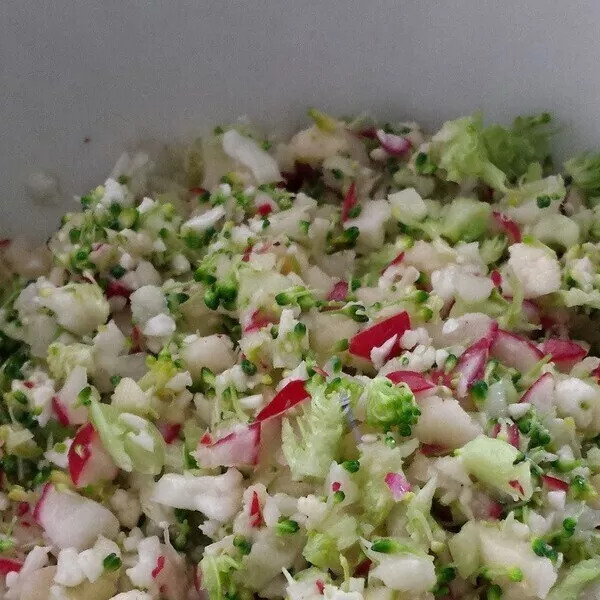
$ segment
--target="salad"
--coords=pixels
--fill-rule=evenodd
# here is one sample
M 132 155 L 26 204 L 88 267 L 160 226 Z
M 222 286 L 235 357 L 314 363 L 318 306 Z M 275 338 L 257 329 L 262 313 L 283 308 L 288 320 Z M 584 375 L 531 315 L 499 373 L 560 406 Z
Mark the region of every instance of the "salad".
M 19 240 L 0 241 L 1 308 L 0 313 L 0 595 L 7 600 L 249 600 L 255 598 L 301 600 L 571 600 L 600 598 L 600 318 L 600 155 L 582 154 L 554 170 L 548 145 L 554 127 L 548 114 L 517 118 L 511 127 L 484 126 L 479 114 L 447 122 L 432 136 L 413 123 L 380 124 L 365 117 L 343 121 L 311 109 L 312 124 L 285 141 L 265 137 L 243 122 L 188 144 L 123 155 L 105 183 L 88 192 L 42 248 L 28 248 Z

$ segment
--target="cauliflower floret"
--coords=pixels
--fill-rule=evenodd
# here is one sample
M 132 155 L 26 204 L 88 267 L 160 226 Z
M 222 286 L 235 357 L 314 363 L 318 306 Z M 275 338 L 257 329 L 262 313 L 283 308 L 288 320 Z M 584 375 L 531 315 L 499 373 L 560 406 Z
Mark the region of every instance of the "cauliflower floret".
M 85 579 L 85 575 L 78 561 L 79 554 L 75 548 L 67 548 L 60 551 L 57 562 L 57 569 L 54 581 L 58 584 L 68 587 L 73 587 L 82 583 Z
M 70 332 L 80 335 L 88 334 L 104 323 L 109 315 L 109 305 L 100 287 L 94 284 L 82 283 L 71 283 L 61 288 L 46 288 L 40 291 L 40 304 L 54 312 L 58 323 Z
M 184 340 L 184 345 L 182 349 L 182 358 L 193 379 L 199 377 L 202 367 L 207 367 L 215 373 L 220 373 L 235 364 L 236 357 L 231 340 L 225 335 L 217 334 L 208 336 L 192 338 L 189 342 Z
M 574 418 L 577 427 L 582 428 L 588 427 L 592 421 L 595 406 L 598 402 L 599 394 L 597 389 L 577 378 L 568 378 L 557 383 L 555 389 L 555 399 L 558 411 L 561 416 L 570 416 Z
M 517 243 L 509 247 L 510 258 L 507 263 L 513 270 L 517 278 L 523 287 L 525 298 L 535 298 L 560 290 L 561 276 L 560 266 L 556 258 L 547 250 L 522 243 Z
M 122 526 L 129 528 L 134 528 L 136 525 L 142 512 L 141 506 L 138 498 L 133 494 L 123 489 L 119 489 L 115 491 L 110 500 L 110 504 Z
M 167 310 L 167 305 L 165 297 L 162 291 L 159 287 L 152 285 L 147 285 L 141 287 L 130 295 L 132 316 L 134 322 L 142 326 L 144 325 L 153 317 L 160 314 L 166 314 Z

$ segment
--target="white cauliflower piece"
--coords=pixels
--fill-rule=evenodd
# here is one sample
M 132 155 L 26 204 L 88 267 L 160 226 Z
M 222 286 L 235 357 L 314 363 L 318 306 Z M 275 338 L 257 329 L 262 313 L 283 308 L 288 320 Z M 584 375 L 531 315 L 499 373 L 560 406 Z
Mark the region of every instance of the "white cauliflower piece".
M 525 298 L 535 298 L 560 290 L 561 276 L 560 266 L 556 258 L 547 250 L 522 243 L 517 243 L 509 247 L 510 258 L 508 264 L 523 287 Z
M 599 394 L 597 389 L 577 378 L 568 378 L 557 383 L 555 387 L 555 400 L 559 415 L 564 417 L 569 416 L 573 417 L 578 428 L 585 428 L 589 426 L 592 421 L 594 414 L 594 408 L 598 404 Z
M 117 489 L 110 498 L 110 504 L 118 519 L 122 526 L 126 527 L 131 529 L 135 527 L 142 513 L 141 505 L 136 495 L 124 489 Z
M 81 283 L 70 283 L 60 288 L 45 288 L 40 291 L 39 303 L 54 312 L 57 322 L 63 327 L 74 334 L 81 335 L 89 334 L 105 322 L 109 315 L 109 303 L 105 298 L 101 288 L 95 284 Z

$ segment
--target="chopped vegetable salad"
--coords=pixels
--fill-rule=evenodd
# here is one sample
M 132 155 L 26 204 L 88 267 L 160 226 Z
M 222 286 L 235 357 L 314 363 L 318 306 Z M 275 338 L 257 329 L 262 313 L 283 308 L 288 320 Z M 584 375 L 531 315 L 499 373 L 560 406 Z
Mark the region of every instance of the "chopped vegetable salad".
M 253 598 L 301 600 L 590 600 L 600 597 L 600 212 L 600 155 L 586 154 L 553 168 L 548 145 L 554 127 L 548 114 L 517 118 L 511 127 L 484 126 L 480 115 L 449 121 L 431 136 L 414 123 L 380 124 L 367 119 L 339 120 L 311 109 L 312 124 L 285 141 L 264 137 L 245 123 L 220 128 L 191 144 L 122 155 L 106 182 L 87 193 L 44 247 L 29 250 L 20 239 L 0 241 L 1 308 L 0 313 L 0 596 L 9 600 L 249 600 Z

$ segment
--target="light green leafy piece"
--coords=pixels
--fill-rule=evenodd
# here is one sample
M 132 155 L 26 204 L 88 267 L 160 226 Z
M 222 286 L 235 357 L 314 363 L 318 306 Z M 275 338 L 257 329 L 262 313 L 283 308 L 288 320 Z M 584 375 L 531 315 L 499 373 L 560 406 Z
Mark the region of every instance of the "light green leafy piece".
M 336 391 L 328 392 L 324 383 L 316 383 L 312 381 L 306 385 L 307 390 L 311 396 L 311 401 L 304 409 L 304 413 L 295 419 L 285 418 L 282 425 L 282 448 L 284 456 L 295 480 L 299 480 L 305 477 L 323 479 L 327 474 L 332 461 L 338 458 L 344 426 L 344 419 L 342 405 L 342 394 Z
M 92 397 L 90 407 L 90 416 L 92 423 L 99 434 L 104 446 L 114 460 L 118 467 L 128 472 L 135 471 L 143 474 L 156 475 L 160 473 L 164 464 L 166 449 L 164 439 L 156 427 L 148 420 L 130 413 L 121 413 L 113 406 L 101 403 Z

